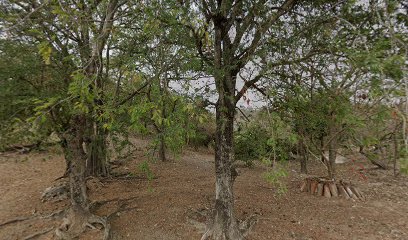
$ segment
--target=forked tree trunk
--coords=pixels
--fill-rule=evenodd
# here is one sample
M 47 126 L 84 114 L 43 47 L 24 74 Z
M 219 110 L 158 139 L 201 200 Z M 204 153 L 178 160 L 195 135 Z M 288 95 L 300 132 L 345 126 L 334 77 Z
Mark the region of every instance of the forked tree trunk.
M 238 71 L 231 69 L 233 58 L 233 54 L 226 49 L 230 46 L 225 46 L 223 40 L 226 36 L 225 26 L 218 21 L 215 25 L 215 44 L 214 53 L 215 81 L 218 94 L 218 98 L 216 106 L 216 125 L 215 148 L 216 195 L 214 213 L 212 224 L 207 232 L 203 235 L 202 239 L 208 239 L 208 237 L 217 240 L 239 240 L 243 238 L 236 219 L 234 211 L 234 205 L 233 184 L 236 176 L 236 172 L 232 165 L 234 160 L 233 139 L 233 133 L 235 110 L 236 103 L 235 100 L 235 94 L 236 78 Z
M 92 86 L 95 96 L 94 102 L 95 106 L 93 107 L 99 106 L 99 108 L 93 109 L 93 113 L 99 116 L 103 114 L 102 106 L 103 104 L 103 96 L 105 81 L 102 76 L 104 67 L 104 63 L 102 61 L 102 54 L 106 46 L 112 30 L 114 21 L 115 21 L 114 16 L 118 8 L 118 0 L 107 1 L 107 8 L 103 17 L 103 21 L 99 27 L 99 32 L 94 37 L 93 41 L 88 41 L 86 51 L 82 54 L 83 58 L 84 68 L 85 75 L 94 81 Z M 107 157 L 106 148 L 106 130 L 102 126 L 103 123 L 94 120 L 92 125 L 90 127 L 92 130 L 90 136 L 91 143 L 90 144 L 90 148 L 88 153 L 89 157 L 86 166 L 86 174 L 94 176 L 104 176 L 108 175 Z M 90 26 L 86 20 L 83 27 L 86 29 L 89 38 Z M 91 15 L 86 17 L 93 17 Z M 107 68 L 110 67 L 106 65 Z

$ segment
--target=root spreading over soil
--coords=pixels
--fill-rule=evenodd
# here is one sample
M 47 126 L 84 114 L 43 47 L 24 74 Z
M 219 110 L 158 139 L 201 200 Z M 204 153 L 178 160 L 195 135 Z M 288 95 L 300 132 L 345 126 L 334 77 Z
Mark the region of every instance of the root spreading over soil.
M 103 240 L 108 240 L 110 237 L 110 225 L 105 218 L 97 216 L 93 214 L 88 211 L 85 211 L 79 208 L 72 207 L 66 217 L 63 219 L 63 223 L 56 229 L 55 233 L 58 239 L 67 240 L 74 239 L 78 237 L 89 228 L 92 229 L 104 229 Z

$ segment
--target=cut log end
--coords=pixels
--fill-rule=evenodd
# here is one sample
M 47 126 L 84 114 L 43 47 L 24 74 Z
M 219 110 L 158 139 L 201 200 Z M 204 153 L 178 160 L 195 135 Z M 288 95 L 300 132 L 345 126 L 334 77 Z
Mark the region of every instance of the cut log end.
M 325 184 L 324 187 L 324 196 L 328 198 L 332 197 L 331 196 L 330 190 L 328 184 Z
M 342 197 L 348 199 L 359 200 L 364 201 L 366 200 L 362 193 L 356 186 L 351 184 L 352 183 L 347 183 L 343 181 L 336 181 L 329 179 L 325 178 L 313 177 L 309 177 L 304 179 L 300 185 L 300 192 L 308 192 L 313 195 L 322 196 L 327 198 L 336 197 Z

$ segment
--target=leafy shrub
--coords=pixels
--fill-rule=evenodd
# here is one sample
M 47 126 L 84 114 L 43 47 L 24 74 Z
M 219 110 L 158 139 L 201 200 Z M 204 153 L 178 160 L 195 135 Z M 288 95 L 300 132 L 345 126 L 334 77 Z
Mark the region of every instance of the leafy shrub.
M 268 169 L 263 175 L 264 179 L 270 184 L 271 184 L 277 188 L 277 193 L 278 195 L 282 195 L 286 193 L 287 191 L 288 190 L 284 180 L 288 175 L 288 173 L 284 165 L 278 164 L 278 166 L 273 168 L 274 169 Z
M 278 115 L 270 113 L 264 110 L 259 112 L 251 122 L 245 125 L 240 125 L 235 136 L 235 147 L 234 147 L 236 159 L 243 161 L 249 166 L 253 165 L 253 160 L 260 160 L 270 166 L 274 161 L 285 160 L 289 159 L 289 153 L 297 140 L 296 136 L 292 131 L 291 127 L 281 119 Z

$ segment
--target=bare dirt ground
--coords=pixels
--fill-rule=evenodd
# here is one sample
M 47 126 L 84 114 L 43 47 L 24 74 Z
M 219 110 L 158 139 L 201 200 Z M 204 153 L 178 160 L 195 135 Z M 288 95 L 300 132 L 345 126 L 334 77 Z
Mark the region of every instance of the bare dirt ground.
M 299 240 L 314 239 L 408 239 L 408 178 L 401 176 L 394 178 L 391 171 L 368 169 L 367 164 L 361 176 L 356 170 L 361 160 L 357 159 L 337 166 L 339 178 L 353 181 L 367 197 L 366 202 L 348 200 L 340 198 L 328 198 L 312 196 L 299 191 L 299 184 L 303 176 L 298 173 L 299 165 L 293 161 L 288 164 L 289 177 L 285 179 L 288 189 L 287 193 L 282 196 L 276 195 L 276 188 L 265 181 L 263 175 L 265 168 L 261 166 L 240 169 L 240 175 L 235 182 L 236 214 L 240 220 L 256 213 L 258 221 L 247 238 L 251 240 L 274 239 L 295 239 Z M 120 211 L 110 216 L 114 239 L 161 240 L 169 240 L 200 239 L 202 233 L 195 220 L 202 221 L 206 220 L 194 218 L 197 212 L 212 208 L 214 195 L 213 155 L 209 152 L 188 150 L 179 158 L 166 163 L 158 162 L 149 162 L 155 179 L 149 181 L 139 167 L 140 163 L 147 159 L 144 153 L 145 141 L 138 140 L 137 144 L 141 147 L 114 172 L 132 172 L 126 177 L 101 179 L 92 179 L 88 181 L 90 201 L 105 201 L 95 207 L 97 215 L 108 215 L 120 209 Z M 63 158 L 59 152 L 51 151 L 27 154 L 9 153 L 0 154 L 0 239 L 53 239 L 53 229 L 60 223 L 60 219 L 48 217 L 51 213 L 67 208 L 70 201 L 42 202 L 40 197 L 44 189 L 52 185 L 54 180 L 63 174 L 65 166 Z M 324 176 L 325 170 L 318 162 L 310 162 L 308 172 L 318 176 Z M 89 231 L 82 239 L 100 239 L 97 231 Z

